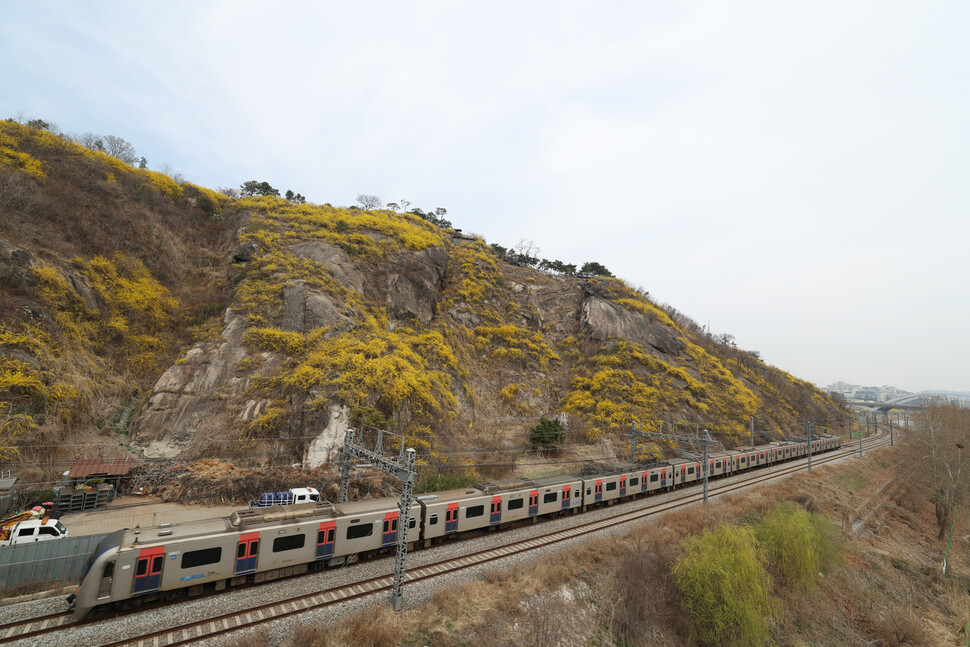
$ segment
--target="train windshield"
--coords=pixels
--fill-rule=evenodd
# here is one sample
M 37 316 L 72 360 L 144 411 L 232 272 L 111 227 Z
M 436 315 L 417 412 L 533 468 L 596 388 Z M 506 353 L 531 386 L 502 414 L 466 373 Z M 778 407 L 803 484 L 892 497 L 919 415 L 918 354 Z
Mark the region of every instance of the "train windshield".
M 102 539 L 92 553 L 87 566 L 87 570 L 89 570 L 98 557 L 105 552 L 113 548 L 121 545 L 125 530 L 118 530 L 111 533 Z

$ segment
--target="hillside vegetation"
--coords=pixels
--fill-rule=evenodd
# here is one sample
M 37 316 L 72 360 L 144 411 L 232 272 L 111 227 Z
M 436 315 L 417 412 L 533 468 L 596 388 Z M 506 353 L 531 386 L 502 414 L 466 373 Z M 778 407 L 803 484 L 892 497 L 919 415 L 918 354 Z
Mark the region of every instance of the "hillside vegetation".
M 415 213 L 335 207 L 267 196 L 235 198 L 132 165 L 44 130 L 6 120 L 0 124 L 0 457 L 8 464 L 49 476 L 63 471 L 63 462 L 78 456 L 143 450 L 149 458 L 188 458 L 217 455 L 252 464 L 326 463 L 347 425 L 368 424 L 405 434 L 427 465 L 508 465 L 527 451 L 527 430 L 543 416 L 560 415 L 566 426 L 566 450 L 594 444 L 590 457 L 627 453 L 631 421 L 648 430 L 669 422 L 707 427 L 728 445 L 747 434 L 750 417 L 777 436 L 801 433 L 801 421 L 813 419 L 838 425 L 847 419 L 840 405 L 811 385 L 705 334 L 689 319 L 614 278 L 575 278 L 508 264 L 488 243 Z M 647 445 L 642 456 L 658 456 L 668 448 Z M 472 470 L 472 476 L 494 475 L 507 468 Z

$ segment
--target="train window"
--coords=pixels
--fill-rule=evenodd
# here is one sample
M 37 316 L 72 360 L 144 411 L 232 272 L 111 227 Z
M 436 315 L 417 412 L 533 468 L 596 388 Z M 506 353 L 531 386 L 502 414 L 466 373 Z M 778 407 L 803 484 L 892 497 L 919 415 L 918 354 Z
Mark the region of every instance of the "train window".
M 438 521 L 438 515 L 433 513 L 430 517 L 429 521 L 429 525 L 437 525 Z
M 591 495 L 592 490 L 590 489 L 592 488 L 587 488 L 587 495 Z
M 103 573 L 103 577 L 108 578 L 113 577 L 113 574 L 115 562 L 111 561 L 105 565 Z
M 247 543 L 239 543 L 237 547 L 237 558 L 244 558 L 246 555 Z
M 687 471 L 688 474 L 694 474 L 694 467 L 689 467 Z
M 147 572 L 147 568 L 148 560 L 146 559 L 142 559 L 138 561 L 136 572 L 136 576 L 143 576 Z
M 157 573 L 161 570 L 163 563 L 163 556 L 159 555 L 154 558 L 151 569 L 152 573 Z
M 559 493 L 557 492 L 545 493 L 543 500 L 545 504 L 552 503 L 558 501 L 559 497 Z
M 215 547 L 193 551 L 189 551 L 182 554 L 181 565 L 181 569 L 189 569 L 217 563 L 221 560 L 222 547 Z
M 514 510 L 521 509 L 524 505 L 524 499 L 512 499 L 508 501 L 508 510 Z
M 656 474 L 651 474 L 650 477 L 650 482 L 652 483 L 657 481 L 658 479 L 658 475 Z
M 639 484 L 639 478 L 631 478 L 629 482 L 630 487 L 633 487 Z
M 416 518 L 410 518 L 408 528 L 411 529 L 415 528 L 417 524 L 417 522 Z
M 287 551 L 302 548 L 305 544 L 306 535 L 302 534 L 289 535 L 291 536 L 277 537 L 273 543 L 273 551 L 274 553 Z
M 482 516 L 484 513 L 484 505 L 479 505 L 467 508 L 466 513 L 466 518 L 472 518 Z
M 373 524 L 369 523 L 361 524 L 349 526 L 347 530 L 347 539 L 350 540 L 363 538 L 372 535 L 373 531 Z
M 617 483 L 615 482 L 610 482 L 606 484 L 606 490 L 609 491 L 615 490 L 617 487 Z

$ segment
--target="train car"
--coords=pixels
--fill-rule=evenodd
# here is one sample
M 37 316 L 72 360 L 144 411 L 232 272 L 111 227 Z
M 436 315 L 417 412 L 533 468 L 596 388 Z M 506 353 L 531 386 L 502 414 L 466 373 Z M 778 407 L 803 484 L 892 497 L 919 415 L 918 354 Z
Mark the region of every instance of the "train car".
M 676 459 L 667 461 L 671 468 L 672 474 L 672 486 L 678 486 L 704 479 L 701 469 L 702 466 L 700 461 L 692 459 Z
M 672 468 L 666 462 L 641 471 L 641 492 L 650 492 L 664 490 L 671 486 Z
M 710 454 L 708 458 L 709 462 L 708 471 L 708 477 L 711 478 L 722 476 L 731 473 L 731 463 L 729 459 L 729 455 L 724 452 L 719 453 Z
M 777 462 L 783 462 L 792 459 L 794 456 L 794 443 L 786 441 L 775 441 L 768 444 L 775 447 L 777 451 Z
M 316 550 L 313 555 L 302 555 L 310 561 L 327 558 L 329 566 L 353 561 L 359 556 L 397 545 L 400 511 L 398 502 L 393 497 L 332 505 L 336 510 L 330 519 L 320 522 L 314 534 Z M 406 542 L 412 543 L 420 538 L 421 504 L 414 500 L 409 515 L 409 527 L 405 535 Z
M 422 509 L 422 539 L 427 546 L 436 539 L 453 534 L 488 527 L 491 523 L 491 510 L 494 506 L 493 496 L 477 488 L 468 488 L 445 491 L 419 496 L 417 499 Z
M 735 473 L 747 470 L 749 467 L 749 453 L 745 451 L 736 449 L 726 451 L 727 458 L 731 466 L 731 473 Z
M 582 494 L 583 484 L 582 479 L 574 475 L 565 475 L 540 478 L 533 480 L 539 491 L 538 515 L 555 515 L 568 512 L 574 514 L 580 510 L 582 505 Z
M 628 464 L 583 475 L 584 505 L 589 506 L 604 503 L 611 506 L 612 502 L 637 495 L 644 491 L 641 481 L 644 477 L 644 469 L 634 464 Z
M 238 511 L 227 517 L 123 530 L 108 536 L 94 552 L 86 574 L 76 593 L 69 598 L 76 618 L 82 618 L 99 606 L 115 603 L 131 607 L 179 594 L 185 588 L 190 596 L 208 589 L 220 590 L 245 583 L 271 580 L 353 560 L 362 554 L 377 552 L 396 543 L 399 511 L 393 498 L 345 504 L 311 503 Z M 421 510 L 417 501 L 411 510 L 412 522 L 406 538 L 411 543 L 418 538 L 417 528 Z

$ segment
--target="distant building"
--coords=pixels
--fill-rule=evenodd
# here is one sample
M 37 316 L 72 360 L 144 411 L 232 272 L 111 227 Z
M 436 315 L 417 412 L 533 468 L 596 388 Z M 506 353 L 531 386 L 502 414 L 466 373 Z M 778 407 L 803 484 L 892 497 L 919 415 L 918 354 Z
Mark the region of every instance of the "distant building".
M 912 393 L 898 388 L 898 387 L 886 385 L 880 386 L 861 386 L 841 381 L 827 385 L 824 390 L 831 392 L 839 393 L 848 400 L 854 400 L 874 402 L 884 402 L 908 395 L 912 395 Z

